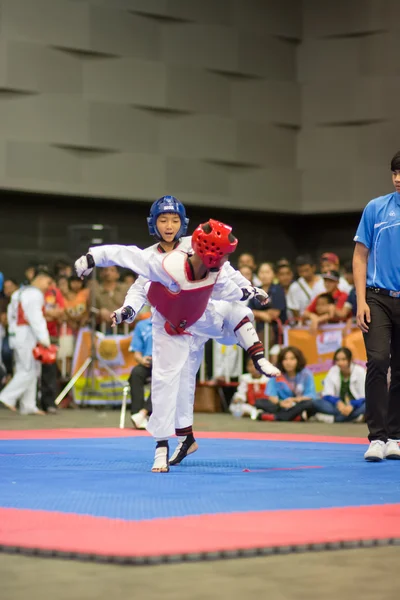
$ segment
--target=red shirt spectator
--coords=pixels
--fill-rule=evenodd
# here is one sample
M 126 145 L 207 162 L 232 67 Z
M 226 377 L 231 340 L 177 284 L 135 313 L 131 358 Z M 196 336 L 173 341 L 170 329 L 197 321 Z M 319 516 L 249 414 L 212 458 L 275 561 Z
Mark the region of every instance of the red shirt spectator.
M 344 306 L 348 297 L 348 294 L 340 290 L 339 290 L 338 286 L 340 278 L 338 271 L 331 270 L 326 272 L 322 274 L 324 281 L 326 291 L 332 295 L 335 301 L 335 305 L 337 309 L 342 309 Z M 316 304 L 318 297 L 318 295 L 309 305 L 305 311 L 316 314 Z
M 64 299 L 59 289 L 54 285 L 52 285 L 45 294 L 45 299 L 44 312 L 46 319 L 49 334 L 51 338 L 58 338 L 60 329 L 60 318 L 64 311 L 65 304 Z

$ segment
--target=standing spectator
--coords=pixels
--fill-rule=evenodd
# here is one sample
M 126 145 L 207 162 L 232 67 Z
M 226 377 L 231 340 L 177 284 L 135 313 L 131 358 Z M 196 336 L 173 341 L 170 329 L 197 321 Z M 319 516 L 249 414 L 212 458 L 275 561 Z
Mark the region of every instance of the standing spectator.
M 134 353 L 134 358 L 139 364 L 132 369 L 129 379 L 131 395 L 131 418 L 134 428 L 139 429 L 146 429 L 149 417 L 152 410 L 150 396 L 145 402 L 144 391 L 144 385 L 151 379 L 152 365 L 152 325 L 151 318 L 140 321 L 134 329 L 131 345 L 129 350 Z
M 19 287 L 16 281 L 12 279 L 6 279 L 4 282 L 4 287 L 3 292 L 4 296 L 0 313 L 0 322 L 4 329 L 5 334 L 2 341 L 1 348 L 1 357 L 0 362 L 3 362 L 6 372 L 9 377 L 12 373 L 13 367 L 13 352 L 10 345 L 10 342 L 8 326 L 7 309 L 12 295 Z
M 364 456 L 367 461 L 380 461 L 384 458 L 400 459 L 400 449 L 397 442 L 400 438 L 400 274 L 398 258 L 398 249 L 400 245 L 400 221 L 399 217 L 400 195 L 400 150 L 391 161 L 392 180 L 395 188 L 395 192 L 371 200 L 365 208 L 354 239 L 356 243 L 353 258 L 353 269 L 357 298 L 357 323 L 363 333 L 367 356 L 366 395 L 366 410 L 365 417 L 369 432 L 370 445 Z M 391 379 L 388 395 L 387 378 L 390 365 Z
M 281 286 L 284 291 L 286 297 L 288 293 L 290 286 L 293 282 L 293 272 L 290 265 L 281 264 L 283 265 L 278 266 L 276 272 L 278 284 Z
M 322 398 L 314 401 L 314 405 L 318 413 L 315 415 L 318 420 L 324 422 L 363 421 L 365 410 L 365 382 L 366 372 L 365 368 L 360 365 L 355 364 L 352 359 L 352 353 L 348 348 L 342 347 L 335 352 L 333 359 L 333 365 L 328 372 L 324 382 Z
M 267 399 L 260 399 L 256 401 L 256 406 L 259 411 L 257 415 L 257 420 L 280 421 L 305 420 L 316 413 L 313 403 L 316 399 L 315 385 L 312 373 L 306 367 L 306 360 L 300 349 L 290 346 L 281 350 L 276 363 L 281 372 L 280 376 L 269 379 L 266 389 Z
M 270 331 L 271 335 L 270 346 L 277 342 L 278 334 L 278 327 L 276 321 L 278 318 L 283 324 L 286 320 L 286 303 L 284 291 L 280 285 L 272 283 L 275 275 L 271 263 L 261 263 L 257 274 L 261 282 L 261 287 L 270 297 L 270 301 L 267 305 L 263 306 L 255 299 L 251 300 L 248 305 L 252 310 L 256 321 L 256 328 L 260 335 L 263 332 L 265 323 L 269 324 L 274 323 Z
M 340 264 L 339 257 L 333 253 L 329 252 L 322 254 L 320 261 L 320 270 L 321 274 L 331 271 L 340 271 Z M 346 278 L 341 276 L 339 282 L 339 289 L 347 294 L 349 294 L 352 285 L 348 282 Z
M 106 330 L 108 333 L 112 333 L 110 315 L 121 306 L 123 306 L 126 294 L 129 288 L 129 285 L 119 282 L 119 272 L 117 266 L 110 266 L 99 269 L 100 284 L 95 287 L 95 305 L 99 312 L 100 322 L 106 325 Z
M 346 281 L 350 287 L 350 289 L 354 289 L 354 278 L 353 274 L 352 261 L 346 261 L 343 266 L 343 276 Z
M 64 378 L 69 376 L 71 371 L 71 366 L 76 338 L 80 328 L 84 326 L 88 321 L 89 313 L 88 309 L 89 293 L 88 289 L 84 287 L 84 283 L 77 275 L 72 275 L 67 281 L 67 289 L 63 291 L 64 305 L 64 313 L 60 331 L 58 359 L 59 361 L 59 367 Z M 59 281 L 63 281 L 62 277 Z
M 242 253 L 238 258 L 238 270 L 240 271 L 241 267 L 246 266 L 250 268 L 252 272 L 252 278 L 250 281 L 257 287 L 261 287 L 261 281 L 255 273 L 257 268 L 253 254 L 246 253 Z
M 44 294 L 45 301 L 44 308 L 44 315 L 46 319 L 51 342 L 53 344 L 59 345 L 60 330 L 64 315 L 64 299 L 53 279 L 51 284 Z M 44 411 L 50 414 L 56 414 L 57 410 L 54 402 L 57 396 L 57 378 L 58 374 L 56 362 L 49 364 L 42 364 L 41 385 L 41 406 Z
M 297 319 L 302 315 L 311 302 L 317 295 L 326 291 L 322 277 L 316 274 L 316 267 L 313 261 L 309 255 L 297 257 L 295 262 L 299 279 L 292 283 L 289 288 L 286 299 L 288 308 L 292 311 L 294 318 Z
M 73 269 L 72 265 L 63 259 L 58 259 L 54 264 L 54 265 L 53 269 L 55 278 L 58 280 L 59 277 L 66 277 L 67 279 L 73 275 Z

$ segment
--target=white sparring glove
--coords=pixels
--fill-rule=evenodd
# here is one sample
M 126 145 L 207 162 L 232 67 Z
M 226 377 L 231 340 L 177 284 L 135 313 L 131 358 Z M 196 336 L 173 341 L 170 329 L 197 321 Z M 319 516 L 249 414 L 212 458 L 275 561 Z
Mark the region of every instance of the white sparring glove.
M 125 306 L 119 309 L 118 309 L 111 314 L 111 319 L 114 326 L 120 324 L 124 322 L 131 323 L 134 321 L 136 314 L 131 306 Z
M 86 255 L 82 255 L 75 263 L 75 270 L 78 276 L 82 279 L 90 274 L 95 266 L 95 263 L 92 254 L 88 254 Z
M 242 288 L 243 295 L 240 301 L 250 300 L 254 298 L 263 306 L 267 305 L 270 300 L 269 295 L 265 291 L 260 288 L 250 285 L 249 286 Z

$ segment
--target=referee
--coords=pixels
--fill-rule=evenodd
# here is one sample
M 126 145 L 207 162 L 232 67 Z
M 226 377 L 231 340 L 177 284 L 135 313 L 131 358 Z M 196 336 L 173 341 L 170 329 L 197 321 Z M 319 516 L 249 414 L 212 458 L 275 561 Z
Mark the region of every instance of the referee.
M 400 459 L 400 449 L 398 443 L 400 439 L 400 150 L 391 161 L 392 180 L 395 188 L 395 192 L 371 200 L 364 209 L 354 240 L 353 270 L 357 299 L 357 324 L 363 333 L 367 356 L 366 397 L 366 412 L 365 416 L 368 427 L 370 445 L 364 456 L 367 461 L 381 461 L 385 459 Z M 389 366 L 391 373 L 390 387 L 388 392 L 387 378 Z

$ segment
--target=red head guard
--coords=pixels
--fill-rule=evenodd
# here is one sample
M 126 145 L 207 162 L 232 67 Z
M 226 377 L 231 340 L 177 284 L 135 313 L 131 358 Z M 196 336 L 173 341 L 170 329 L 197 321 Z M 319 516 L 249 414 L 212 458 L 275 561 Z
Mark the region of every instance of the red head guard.
M 197 227 L 192 236 L 192 247 L 195 253 L 200 256 L 203 263 L 208 269 L 215 268 L 219 268 L 222 258 L 227 255 L 234 252 L 237 246 L 238 241 L 231 233 L 232 229 L 231 227 L 211 218 L 207 223 L 202 224 Z

